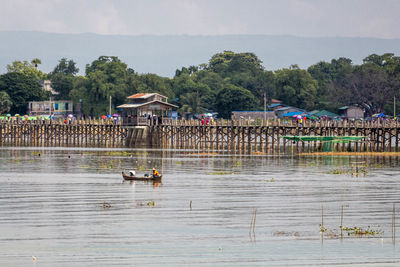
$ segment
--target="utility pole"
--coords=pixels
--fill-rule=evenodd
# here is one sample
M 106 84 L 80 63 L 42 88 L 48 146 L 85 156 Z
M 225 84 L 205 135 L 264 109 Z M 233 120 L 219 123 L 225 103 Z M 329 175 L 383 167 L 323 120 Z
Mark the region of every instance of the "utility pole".
M 111 105 L 112 97 L 110 94 L 109 108 L 109 113 L 111 116 Z
M 264 91 L 264 121 L 266 121 L 266 94 Z
M 51 118 L 52 112 L 51 114 L 52 110 L 52 106 L 51 97 L 50 95 L 49 106 L 49 115 Z

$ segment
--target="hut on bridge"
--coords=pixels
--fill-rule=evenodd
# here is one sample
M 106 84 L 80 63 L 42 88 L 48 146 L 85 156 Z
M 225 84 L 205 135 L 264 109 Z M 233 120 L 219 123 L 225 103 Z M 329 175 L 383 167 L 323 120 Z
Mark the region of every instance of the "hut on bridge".
M 128 126 L 152 125 L 165 123 L 166 121 L 171 119 L 172 110 L 178 108 L 178 107 L 174 105 L 167 102 L 167 97 L 156 93 L 138 93 L 127 97 L 128 103 L 116 107 L 122 110 L 122 124 Z
M 341 111 L 342 111 L 344 117 L 348 118 L 349 119 L 363 119 L 364 117 L 364 111 L 361 107 L 357 106 L 344 106 L 338 109 Z

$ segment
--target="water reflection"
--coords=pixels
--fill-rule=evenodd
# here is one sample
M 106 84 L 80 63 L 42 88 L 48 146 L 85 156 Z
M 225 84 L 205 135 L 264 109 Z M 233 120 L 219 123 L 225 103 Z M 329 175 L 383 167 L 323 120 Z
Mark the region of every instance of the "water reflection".
M 209 265 L 230 264 L 240 265 L 257 264 L 287 265 L 356 264 L 374 263 L 378 265 L 399 264 L 399 250 L 393 235 L 393 204 L 399 201 L 399 159 L 395 157 L 300 157 L 293 155 L 273 155 L 207 154 L 189 150 L 161 150 L 85 149 L 1 148 L 0 154 L 0 264 L 5 266 L 30 264 L 34 254 L 38 263 L 52 266 L 72 264 L 83 265 L 100 265 L 164 264 L 205 264 Z M 141 174 L 150 172 L 153 167 L 158 168 L 163 175 L 162 183 L 123 182 L 120 171 L 134 169 Z M 384 235 L 351 236 L 341 235 L 340 226 L 383 229 Z M 353 169 L 354 162 L 362 162 L 367 171 L 365 175 L 356 176 L 344 171 Z M 321 208 L 324 207 L 323 226 L 328 230 L 321 233 Z M 334 170 L 345 170 L 334 174 Z

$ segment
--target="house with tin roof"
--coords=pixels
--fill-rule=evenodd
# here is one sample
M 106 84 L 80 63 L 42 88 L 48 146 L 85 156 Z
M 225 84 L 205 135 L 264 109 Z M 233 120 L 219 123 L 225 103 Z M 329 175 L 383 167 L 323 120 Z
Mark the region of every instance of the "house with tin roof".
M 157 93 L 138 93 L 127 97 L 127 103 L 116 107 L 122 111 L 122 125 L 143 125 L 158 124 L 162 123 L 166 119 L 171 118 L 172 110 L 179 108 L 174 105 L 167 102 L 167 97 Z

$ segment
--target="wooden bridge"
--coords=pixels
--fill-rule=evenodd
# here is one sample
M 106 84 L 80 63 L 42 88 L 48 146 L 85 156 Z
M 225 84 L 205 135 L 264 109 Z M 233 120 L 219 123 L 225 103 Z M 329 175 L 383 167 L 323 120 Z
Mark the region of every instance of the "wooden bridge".
M 385 152 L 399 151 L 399 126 L 398 122 L 379 121 L 370 122 L 364 121 L 329 121 L 307 122 L 303 124 L 299 124 L 294 121 L 286 121 L 276 120 L 252 122 L 250 121 L 225 121 L 221 120 L 209 125 L 203 125 L 198 121 L 174 121 L 169 125 L 160 125 L 152 127 L 150 135 L 152 139 L 150 143 L 154 146 L 160 147 L 184 149 L 221 150 L 228 150 L 251 153 L 264 153 L 285 152 L 289 150 L 293 150 L 299 152 L 312 152 L 321 150 L 323 142 L 319 141 L 294 141 L 283 139 L 284 136 L 365 136 L 359 141 L 351 141 L 343 143 L 335 143 L 333 149 L 339 151 L 350 151 L 363 152 L 368 151 Z
M 0 145 L 13 146 L 49 146 L 47 147 L 58 146 L 87 147 L 124 147 L 126 138 L 126 130 L 119 125 L 112 124 L 112 121 L 94 120 L 80 120 L 65 124 L 63 121 L 43 121 L 39 120 L 35 121 L 25 121 L 21 120 L 13 121 L 0 121 Z
M 293 121 L 270 120 L 266 121 L 237 121 L 217 120 L 208 125 L 202 125 L 200 121 L 192 120 L 171 121 L 157 125 L 139 126 L 126 126 L 112 123 L 112 121 L 93 120 L 78 120 L 66 125 L 63 121 L 0 121 L 0 145 L 13 146 L 63 146 L 86 147 L 142 147 L 211 150 L 223 150 L 248 153 L 271 153 L 291 151 L 308 152 L 321 150 L 322 141 L 295 141 L 283 139 L 283 136 L 364 136 L 360 141 L 351 141 L 344 143 L 334 143 L 334 149 L 340 151 L 369 151 L 386 152 L 399 151 L 399 122 L 377 121 L 373 122 L 361 121 L 329 121 L 309 122 L 300 125 Z

